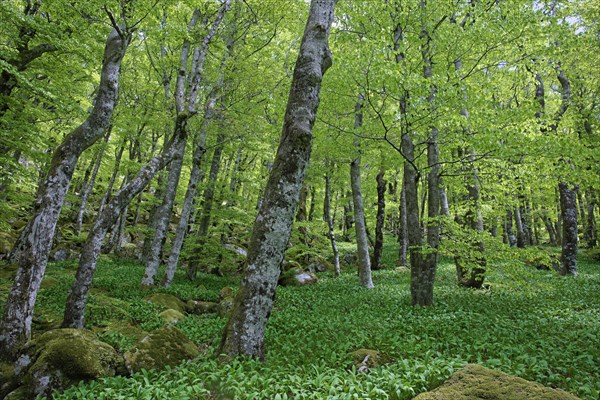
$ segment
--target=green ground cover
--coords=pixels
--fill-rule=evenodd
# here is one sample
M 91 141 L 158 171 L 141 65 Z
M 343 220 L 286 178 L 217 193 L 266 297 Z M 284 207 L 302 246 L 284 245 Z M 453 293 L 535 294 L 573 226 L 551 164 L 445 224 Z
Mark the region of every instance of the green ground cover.
M 204 350 L 199 359 L 161 372 L 143 371 L 131 377 L 117 377 L 78 385 L 53 398 L 58 399 L 275 399 L 294 398 L 317 399 L 409 399 L 440 384 L 465 363 L 477 363 L 571 392 L 585 399 L 598 399 L 600 394 L 600 264 L 582 255 L 579 264 L 580 275 L 576 279 L 560 277 L 554 273 L 525 267 L 494 268 L 487 278 L 491 288 L 478 291 L 460 288 L 456 285 L 454 266 L 450 260 L 441 260 L 436 282 L 435 305 L 429 309 L 410 306 L 409 273 L 396 271 L 393 267 L 374 273 L 375 290 L 359 289 L 355 272 L 350 268 L 338 279 L 326 273 L 320 275 L 320 282 L 312 287 L 279 287 L 267 334 L 267 361 L 263 363 L 252 360 L 217 361 L 213 356 L 226 320 L 214 314 L 189 317 L 177 326 Z M 163 325 L 155 305 L 142 300 L 148 293 L 138 289 L 143 266 L 127 261 L 105 258 L 100 262 L 88 313 L 88 323 L 102 339 L 122 352 L 133 346 L 136 332 L 117 328 L 121 320 L 145 332 Z M 48 274 L 54 281 L 40 292 L 36 313 L 36 327 L 46 329 L 59 321 L 75 263 L 51 264 Z M 155 289 L 177 295 L 184 300 L 197 299 L 216 301 L 222 286 L 236 287 L 236 279 L 203 274 L 197 283 L 188 282 L 181 273 L 170 290 Z M 376 349 L 387 357 L 390 362 L 363 374 L 352 366 L 350 353 L 361 348 Z M 9 279 L 0 278 L 1 289 L 8 287 Z M 386 257 L 394 259 L 391 245 Z

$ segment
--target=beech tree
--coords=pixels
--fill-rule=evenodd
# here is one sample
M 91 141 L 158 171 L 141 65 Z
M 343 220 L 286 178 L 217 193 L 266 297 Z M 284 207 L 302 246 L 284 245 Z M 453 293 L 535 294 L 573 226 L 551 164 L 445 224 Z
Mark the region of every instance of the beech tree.
M 312 0 L 306 25 L 294 71 L 280 142 L 254 226 L 250 242 L 244 275 L 230 318 L 225 329 L 219 352 L 232 357 L 242 355 L 264 358 L 264 333 L 273 302 L 281 264 L 290 233 L 312 146 L 312 131 L 319 102 L 319 93 L 323 76 L 333 62 L 328 45 L 328 37 L 334 14 L 335 0 Z
M 34 305 L 46 267 L 59 215 L 79 157 L 83 151 L 103 136 L 110 124 L 113 111 L 117 103 L 121 62 L 129 45 L 134 28 L 126 24 L 107 10 L 113 26 L 106 40 L 100 83 L 93 107 L 87 119 L 69 135 L 64 140 L 55 151 L 43 186 L 39 188 L 32 216 L 22 232 L 13 252 L 13 257 L 18 261 L 18 271 L 4 310 L 4 314 L 0 329 L 0 353 L 5 357 L 14 357 L 22 343 L 30 337 Z M 124 5 L 123 16 L 128 13 Z

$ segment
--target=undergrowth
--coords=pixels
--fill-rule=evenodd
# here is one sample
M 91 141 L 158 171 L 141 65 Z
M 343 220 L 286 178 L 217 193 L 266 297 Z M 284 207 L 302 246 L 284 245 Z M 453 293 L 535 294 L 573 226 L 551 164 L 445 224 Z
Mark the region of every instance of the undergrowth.
M 306 287 L 279 287 L 266 335 L 267 360 L 263 363 L 247 359 L 239 359 L 226 363 L 213 358 L 226 320 L 214 315 L 191 316 L 178 325 L 186 335 L 207 350 L 199 359 L 160 372 L 143 371 L 131 377 L 117 377 L 81 384 L 53 397 L 57 399 L 299 399 L 409 399 L 440 384 L 465 363 L 478 363 L 553 387 L 558 387 L 590 400 L 600 398 L 600 295 L 600 265 L 584 257 L 579 260 L 579 278 L 558 277 L 554 272 L 522 267 L 493 268 L 486 279 L 492 286 L 485 290 L 462 289 L 456 285 L 454 266 L 449 260 L 441 260 L 436 280 L 435 305 L 426 309 L 410 306 L 409 272 L 396 272 L 393 267 L 394 250 L 391 245 L 383 259 L 388 269 L 374 272 L 374 290 L 360 289 L 355 271 L 347 270 L 339 279 L 323 273 L 317 285 Z M 147 331 L 160 324 L 152 305 L 141 300 L 147 293 L 138 289 L 143 267 L 130 262 L 105 258 L 100 263 L 94 284 L 96 295 L 118 299 L 114 312 Z M 235 279 L 202 275 L 199 284 L 188 282 L 181 273 L 171 290 L 155 289 L 175 294 L 184 299 L 215 300 L 221 287 L 237 285 Z M 72 269 L 68 264 L 50 265 L 49 274 L 59 280 L 58 284 L 41 292 L 39 310 L 47 318 L 59 318 Z M 349 353 L 360 348 L 376 349 L 393 361 L 363 374 L 355 371 Z M 134 344 L 125 334 L 107 331 L 100 336 L 122 351 Z M 96 327 L 110 326 L 111 314 L 97 310 L 90 323 Z

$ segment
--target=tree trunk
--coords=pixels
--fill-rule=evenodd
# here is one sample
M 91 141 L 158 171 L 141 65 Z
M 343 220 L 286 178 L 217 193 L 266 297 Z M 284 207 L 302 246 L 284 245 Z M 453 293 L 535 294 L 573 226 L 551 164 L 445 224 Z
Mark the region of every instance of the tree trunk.
M 187 275 L 190 280 L 195 280 L 199 269 L 203 249 L 208 233 L 214 198 L 215 187 L 221 164 L 221 157 L 224 145 L 225 136 L 224 129 L 221 127 L 217 139 L 217 143 L 213 153 L 213 157 L 211 163 L 211 167 L 209 172 L 208 183 L 204 191 L 202 204 L 203 208 L 199 226 L 194 239 L 196 243 L 193 252 L 192 259 L 190 259 L 188 268 Z
M 64 311 L 63 327 L 84 328 L 84 317 L 89 291 L 104 237 L 109 228 L 115 224 L 122 212 L 136 195 L 142 191 L 147 184 L 151 181 L 155 174 L 176 156 L 181 156 L 180 151 L 181 143 L 186 141 L 187 129 L 176 129 L 179 134 L 173 137 L 173 142 L 164 150 L 162 154 L 150 160 L 138 173 L 135 177 L 131 180 L 111 198 L 104 210 L 99 214 L 90 233 L 83 247 L 76 276 L 71 288 Z M 177 125 L 186 124 L 187 116 L 183 115 L 177 121 Z
M 54 153 L 46 179 L 38 194 L 31 219 L 24 229 L 17 247 L 13 253 L 16 257 L 18 265 L 18 271 L 4 308 L 4 314 L 0 329 L 0 357 L 8 359 L 15 358 L 21 345 L 30 338 L 33 310 L 42 279 L 44 275 L 59 215 L 80 154 L 103 136 L 110 125 L 113 111 L 117 101 L 120 66 L 130 41 L 130 34 L 122 25 L 118 30 L 114 28 L 108 36 L 104 52 L 104 59 L 101 74 L 101 79 L 93 109 L 88 117 L 83 123 L 64 139 Z
M 266 187 L 262 203 L 255 222 L 249 246 L 246 269 L 235 302 L 231 317 L 224 331 L 219 352 L 232 356 L 244 355 L 253 357 L 264 358 L 264 331 L 272 308 L 280 267 L 289 238 L 306 167 L 309 161 L 312 143 L 312 130 L 319 101 L 319 93 L 323 75 L 331 65 L 331 54 L 328 47 L 328 35 L 333 19 L 335 0 L 313 0 L 293 76 L 279 148 Z
M 178 114 L 175 126 L 174 136 L 187 138 L 187 121 L 196 111 L 198 93 L 203 76 L 203 69 L 209 45 L 231 4 L 231 0 L 225 0 L 219 12 L 199 46 L 194 49 L 191 67 L 188 74 L 188 60 L 190 49 L 189 39 L 184 39 L 180 59 L 180 64 L 176 82 L 175 97 L 175 108 Z M 161 253 L 169 224 L 183 162 L 183 155 L 186 143 L 183 141 L 178 144 L 181 157 L 174 160 L 171 166 L 166 190 L 163 200 L 155 219 L 152 221 L 153 235 L 150 248 L 145 261 L 146 265 L 142 285 L 148 287 L 154 285 L 161 259 Z M 201 13 L 196 8 L 189 24 L 190 31 L 194 28 Z M 185 121 L 180 124 L 180 116 L 186 116 Z
M 521 214 L 520 207 L 515 205 L 514 210 L 514 214 L 515 224 L 517 231 L 517 248 L 525 248 L 527 243 L 525 229 L 524 231 L 523 220 Z
M 382 268 L 381 264 L 382 250 L 383 252 L 384 236 L 383 232 L 385 221 L 385 197 L 387 181 L 384 178 L 385 171 L 382 169 L 376 177 L 378 198 L 377 205 L 376 227 L 375 236 L 375 242 L 371 267 L 374 270 L 378 270 Z
M 597 244 L 597 235 L 595 214 L 594 213 L 596 205 L 596 197 L 594 196 L 594 192 L 591 187 L 586 193 L 587 205 L 587 221 L 585 233 L 585 240 L 588 248 L 594 248 Z
M 358 269 L 359 278 L 361 286 L 368 288 L 374 288 L 371 275 L 371 269 L 369 253 L 369 247 L 366 230 L 364 212 L 364 208 L 361 190 L 360 167 L 360 158 L 356 158 L 351 164 L 350 173 L 353 198 L 355 227 L 357 247 Z
M 566 183 L 561 182 L 559 185 L 561 213 L 563 227 L 562 242 L 561 264 L 560 274 L 577 276 L 577 263 L 578 235 L 576 194 L 574 190 L 568 188 Z
M 507 207 L 507 211 L 504 228 L 505 238 L 507 244 L 511 247 L 516 247 L 517 245 L 517 240 L 515 234 L 514 236 L 513 227 L 513 215 L 511 207 Z
M 340 277 L 341 273 L 340 262 L 339 257 L 339 253 L 334 232 L 334 225 L 333 220 L 331 214 L 331 178 L 329 174 L 325 174 L 325 189 L 324 212 L 324 219 L 327 224 L 328 228 L 328 233 L 327 235 L 331 243 L 334 258 L 335 272 L 336 276 Z
M 97 156 L 91 176 L 84 186 L 82 190 L 80 207 L 79 208 L 76 223 L 75 232 L 77 236 L 81 233 L 82 224 L 88 199 L 93 189 L 105 149 L 110 136 L 110 127 L 105 136 L 104 142 L 98 152 Z
M 399 220 L 398 239 L 399 245 L 398 266 L 407 266 L 408 239 L 407 216 L 406 191 L 404 180 L 403 180 L 400 197 L 399 214 Z
M 346 201 L 343 207 L 344 214 L 343 225 L 343 240 L 350 243 L 350 231 L 354 223 L 353 209 L 352 196 L 352 192 L 347 190 L 346 195 Z
M 308 216 L 308 221 L 313 221 L 314 217 L 315 205 L 315 201 L 316 191 L 315 187 L 311 187 L 310 194 L 310 206 Z

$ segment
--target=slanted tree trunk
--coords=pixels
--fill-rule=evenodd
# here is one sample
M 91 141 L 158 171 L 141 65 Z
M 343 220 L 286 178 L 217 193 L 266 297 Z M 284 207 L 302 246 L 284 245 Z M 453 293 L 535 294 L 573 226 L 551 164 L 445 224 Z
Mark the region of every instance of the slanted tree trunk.
M 21 345 L 30 338 L 33 310 L 42 279 L 44 275 L 56 226 L 78 159 L 82 152 L 103 136 L 110 125 L 113 111 L 117 101 L 120 66 L 130 41 L 131 34 L 123 25 L 112 29 L 106 42 L 100 83 L 92 111 L 85 121 L 63 140 L 54 153 L 45 182 L 39 189 L 32 216 L 24 229 L 13 253 L 18 263 L 18 270 L 4 309 L 4 314 L 0 329 L 0 357 L 10 359 L 16 356 Z
M 167 262 L 167 266 L 163 280 L 163 287 L 170 287 L 174 277 L 183 244 L 187 231 L 197 191 L 198 184 L 203 179 L 203 172 L 201 168 L 202 160 L 206 151 L 205 147 L 207 135 L 206 132 L 214 115 L 214 110 L 217 99 L 216 90 L 213 90 L 207 102 L 205 109 L 203 125 L 197 141 L 194 152 L 192 162 L 192 167 L 184 200 L 181 214 L 171 248 L 171 251 Z M 220 77 L 219 82 L 223 81 Z
M 374 270 L 378 270 L 382 268 L 381 264 L 381 260 L 383 248 L 384 236 L 383 232 L 385 221 L 385 196 L 387 183 L 384 177 L 385 171 L 382 169 L 378 174 L 376 178 L 378 199 L 377 204 L 376 226 L 375 237 L 375 242 L 371 267 Z
M 549 239 L 550 245 L 555 246 L 559 243 L 557 239 L 555 228 L 551 220 L 548 215 L 548 211 L 546 209 L 542 208 L 541 213 L 541 218 L 543 222 L 547 232 L 549 236 Z
M 177 119 L 185 115 L 188 119 L 195 113 L 200 84 L 203 78 L 203 69 L 209 45 L 231 4 L 231 0 L 225 0 L 221 8 L 199 46 L 194 49 L 191 67 L 188 74 L 188 59 L 190 51 L 190 41 L 186 37 L 181 51 L 180 64 L 176 83 L 175 96 L 175 108 L 178 114 Z M 141 285 L 147 287 L 155 285 L 155 279 L 160 263 L 160 258 L 169 223 L 171 218 L 172 210 L 183 162 L 183 157 L 174 160 L 171 166 L 167 186 L 163 200 L 152 226 L 153 230 L 153 235 L 150 249 L 146 256 L 146 263 L 144 276 Z M 178 132 L 177 129 L 187 129 L 187 123 L 176 123 L 174 136 L 182 136 L 187 138 L 187 133 Z M 196 9 L 189 24 L 190 31 L 194 28 L 201 13 Z M 186 142 L 178 143 L 179 150 L 183 156 Z
M 340 277 L 341 272 L 339 256 L 339 252 L 337 246 L 334 230 L 334 223 L 331 214 L 331 178 L 328 172 L 325 176 L 325 189 L 324 212 L 324 219 L 327 224 L 328 228 L 328 233 L 327 235 L 331 243 L 332 250 L 334 258 L 335 272 L 336 276 Z
M 176 157 L 183 157 L 180 152 L 181 142 L 185 143 L 187 132 L 184 126 L 176 130 L 179 134 L 173 137 L 172 143 L 158 156 L 152 159 L 139 171 L 137 175 L 115 194 L 107 204 L 96 220 L 83 247 L 76 276 L 66 303 L 62 327 L 83 328 L 85 323 L 84 318 L 87 300 L 98 258 L 100 254 L 102 243 L 108 230 L 116 223 L 122 212 L 136 195 L 141 192 L 159 170 Z M 177 124 L 187 124 L 187 118 L 184 114 L 178 119 Z
M 576 195 L 574 190 L 569 188 L 566 183 L 562 182 L 559 185 L 561 211 L 562 225 L 563 230 L 562 239 L 562 250 L 560 274 L 577 276 L 577 262 L 578 236 L 577 213 Z
M 264 332 L 272 307 L 281 264 L 289 237 L 306 169 L 310 156 L 312 141 L 312 130 L 319 102 L 319 93 L 323 75 L 331 65 L 331 54 L 328 47 L 328 35 L 333 19 L 335 0 L 312 0 L 310 10 L 291 85 L 281 138 L 271 173 L 266 186 L 262 203 L 255 222 L 249 246 L 246 268 L 231 316 L 224 331 L 219 352 L 232 357 L 242 355 L 264 359 Z
M 80 234 L 83 222 L 85 211 L 87 204 L 88 198 L 92 191 L 94 186 L 105 149 L 110 136 L 110 127 L 105 136 L 104 141 L 101 147 L 98 152 L 97 157 L 95 161 L 94 167 L 88 182 L 87 181 L 82 190 L 80 207 L 79 208 L 76 223 L 75 231 L 76 235 Z

